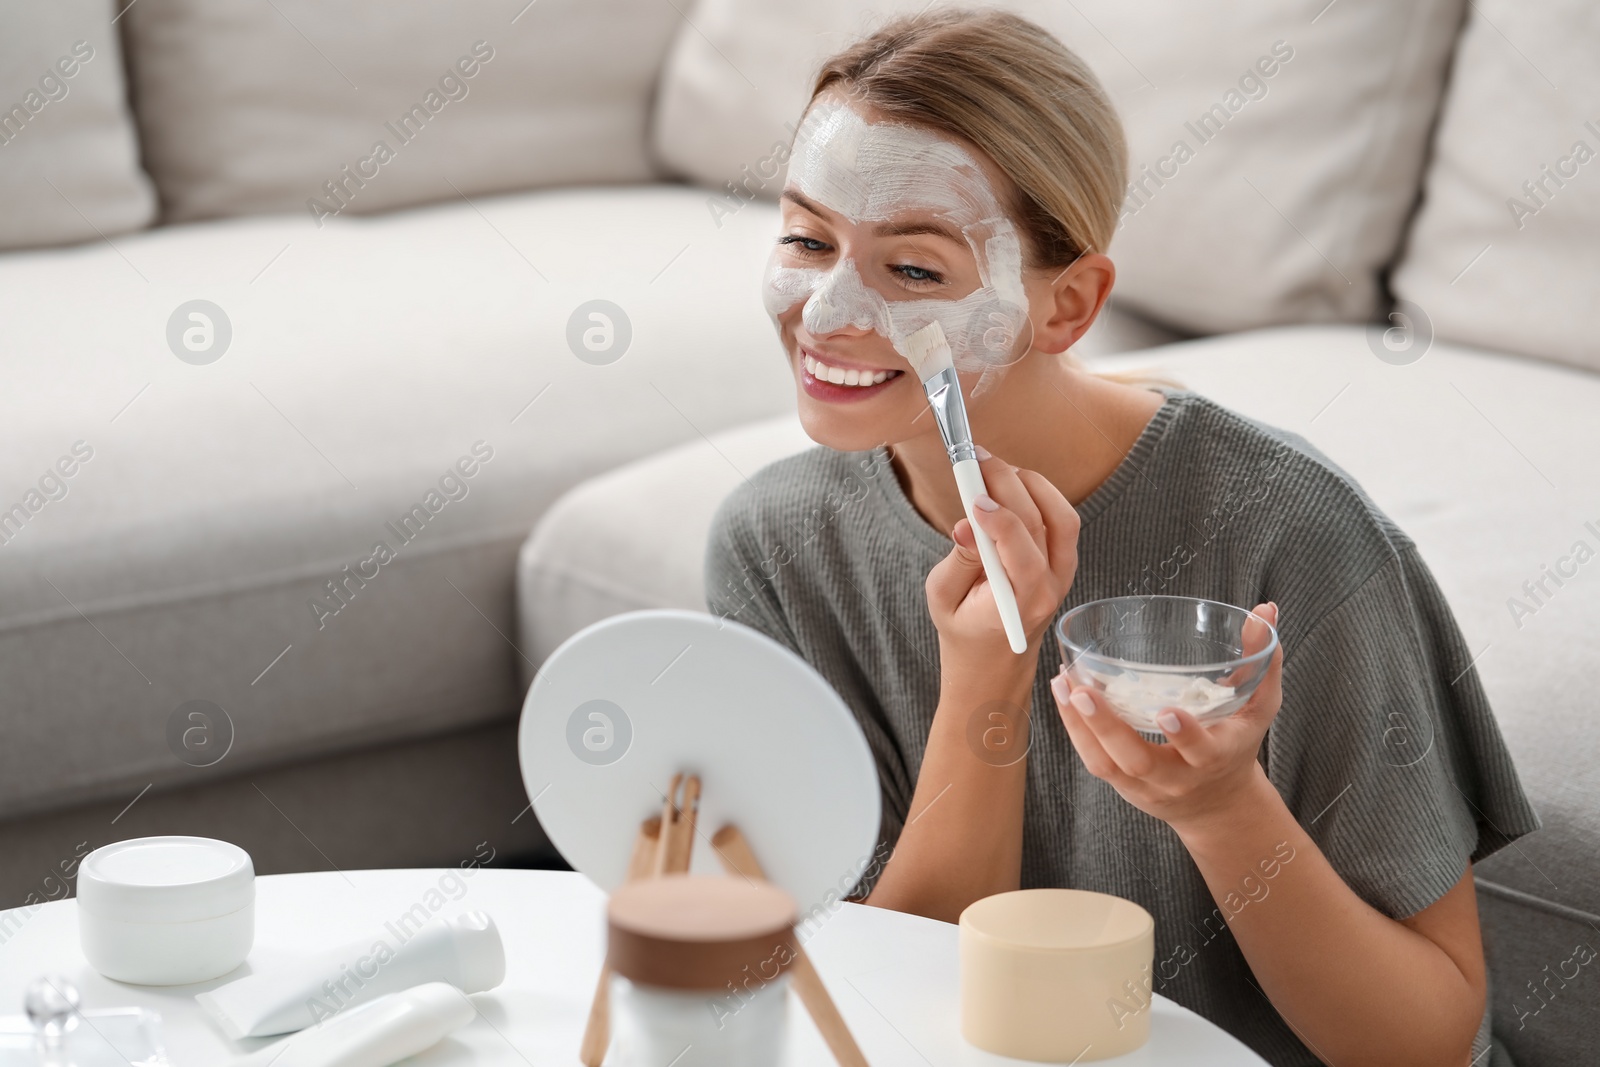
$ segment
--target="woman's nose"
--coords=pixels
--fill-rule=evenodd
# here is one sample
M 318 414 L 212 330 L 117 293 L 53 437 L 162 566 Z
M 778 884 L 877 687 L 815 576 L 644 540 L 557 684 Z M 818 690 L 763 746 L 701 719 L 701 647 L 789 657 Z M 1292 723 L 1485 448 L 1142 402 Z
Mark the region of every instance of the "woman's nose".
M 888 316 L 883 297 L 866 286 L 850 258 L 842 258 L 822 279 L 805 304 L 802 313 L 802 321 L 807 331 L 816 336 L 839 332 L 851 327 L 863 332 L 875 331 L 887 336 Z

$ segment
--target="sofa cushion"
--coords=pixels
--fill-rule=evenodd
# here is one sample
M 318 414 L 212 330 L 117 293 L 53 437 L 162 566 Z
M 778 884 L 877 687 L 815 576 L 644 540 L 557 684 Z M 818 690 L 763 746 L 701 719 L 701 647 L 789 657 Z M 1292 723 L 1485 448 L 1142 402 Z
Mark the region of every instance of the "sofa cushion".
M 1581 995 L 1550 1003 L 1539 1026 L 1518 1027 L 1523 1014 L 1539 1006 L 1524 984 L 1573 954 L 1574 916 L 1600 916 L 1600 730 L 1593 712 L 1594 634 L 1600 633 L 1600 455 L 1600 377 L 1437 343 L 1420 361 L 1402 366 L 1376 359 L 1366 330 L 1350 327 L 1303 327 L 1207 339 L 1091 361 L 1102 370 L 1158 370 L 1248 416 L 1300 433 L 1353 475 L 1418 544 L 1459 620 L 1523 780 L 1545 826 L 1478 866 L 1489 949 L 1514 942 L 1518 949 L 1496 957 L 1491 1001 L 1498 1035 L 1521 1063 L 1579 1062 Z M 577 488 L 552 507 L 523 550 L 519 567 L 520 609 L 535 643 L 527 652 L 534 663 L 574 630 L 608 614 L 649 606 L 704 610 L 703 548 L 714 505 L 746 476 L 773 459 L 811 446 L 793 415 L 715 435 L 635 463 Z
M 653 176 L 644 141 L 648 102 L 671 32 L 680 20 L 670 5 L 627 0 L 502 0 L 486 4 L 440 4 L 417 0 L 360 0 L 331 4 L 308 0 L 140 0 L 127 10 L 129 48 L 146 154 L 169 221 L 267 211 L 294 211 L 308 220 L 487 193 L 571 183 L 640 181 Z
M 137 141 L 125 98 L 121 51 L 109 0 L 53 0 L 49 3 L 0 5 L 0 203 L 0 249 L 66 243 L 112 237 L 150 224 L 156 199 L 139 165 Z
M 512 592 L 516 548 L 547 505 L 569 486 L 636 457 L 792 407 L 793 386 L 758 291 L 775 215 L 764 205 L 717 229 L 704 215 L 703 192 L 648 186 L 489 198 L 376 218 L 341 218 L 312 233 L 295 217 L 235 220 L 149 231 L 106 246 L 12 254 L 0 266 L 0 536 L 0 818 L 169 785 L 339 750 L 446 731 L 514 714 L 518 700 Z M 213 768 L 187 766 L 168 745 L 173 718 L 189 700 L 218 704 L 234 722 L 233 750 Z M 606 332 L 585 307 L 597 299 L 617 305 L 609 328 L 620 359 L 584 346 Z M 372 561 L 381 540 L 395 558 Z
M 1532 5 L 1508 0 L 1476 0 L 1463 32 L 1426 180 L 1426 196 L 1394 280 L 1396 293 L 1414 306 L 1419 327 L 1450 339 L 1600 369 L 1600 304 L 1592 298 L 1600 270 L 1600 20 L 1600 8 L 1587 0 L 1556 0 Z
M 1193 333 L 1304 321 L 1365 321 L 1379 311 L 1378 274 L 1396 253 L 1411 206 L 1464 0 L 1330 4 L 1310 13 L 1299 0 L 1080 0 L 1074 3 L 1019 0 L 1000 4 L 1033 18 L 1083 56 L 1109 90 L 1127 128 L 1132 185 L 1112 253 L 1119 266 L 1118 295 L 1131 308 Z M 758 0 L 701 0 L 675 43 L 664 74 L 653 133 L 657 153 L 677 171 L 722 192 L 720 211 L 734 210 L 751 192 L 773 197 L 782 185 L 782 163 L 818 62 L 888 16 L 926 9 L 926 0 L 825 1 L 778 5 Z

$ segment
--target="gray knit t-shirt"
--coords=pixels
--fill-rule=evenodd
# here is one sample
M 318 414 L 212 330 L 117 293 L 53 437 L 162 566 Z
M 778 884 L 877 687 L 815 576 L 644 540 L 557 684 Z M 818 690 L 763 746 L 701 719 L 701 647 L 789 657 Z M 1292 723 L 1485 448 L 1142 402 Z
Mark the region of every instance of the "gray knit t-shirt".
M 1140 593 L 1196 596 L 1247 607 L 1269 600 L 1280 605 L 1284 654 L 1282 707 L 1263 744 L 1261 762 L 1290 809 L 1355 893 L 1389 917 L 1407 917 L 1434 902 L 1474 863 L 1539 826 L 1516 775 L 1453 615 L 1414 545 L 1348 475 L 1301 437 L 1248 419 L 1190 391 L 1162 390 L 1166 398 L 1121 464 L 1079 507 L 1079 569 L 1059 612 L 1096 599 Z M 954 543 L 915 511 L 892 468 L 887 447 L 844 453 L 819 446 L 764 467 L 720 504 L 704 558 L 708 609 L 765 633 L 811 663 L 852 708 L 875 755 L 883 797 L 882 847 L 892 847 L 904 825 L 939 696 L 938 641 L 923 583 Z M 1136 808 L 1082 766 L 1059 719 L 1048 684 L 1061 662 L 1053 628 L 1045 638 L 1034 686 L 1025 798 L 1021 886 L 1098 890 L 1138 902 L 1155 918 L 1154 989 L 1236 1035 L 1276 1066 L 1318 1063 L 1260 992 L 1216 902 L 1175 832 Z M 1271 879 L 1260 875 L 1236 898 L 1248 907 L 1270 895 Z M 1281 856 L 1263 856 L 1264 870 L 1281 871 Z

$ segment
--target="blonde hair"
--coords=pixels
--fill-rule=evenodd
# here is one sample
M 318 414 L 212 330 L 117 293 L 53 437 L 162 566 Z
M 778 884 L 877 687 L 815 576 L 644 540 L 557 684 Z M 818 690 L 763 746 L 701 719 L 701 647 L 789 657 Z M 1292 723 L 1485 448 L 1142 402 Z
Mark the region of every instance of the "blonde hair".
M 893 119 L 960 138 L 980 149 L 1009 180 L 1005 205 L 1024 236 L 1026 265 L 1034 268 L 1065 269 L 1085 252 L 1106 252 L 1117 227 L 1127 185 L 1128 153 L 1121 121 L 1097 77 L 1081 59 L 1038 25 L 1009 12 L 952 8 L 897 18 L 824 62 L 813 83 L 812 99 L 828 89 L 842 90 Z M 1146 373 L 1131 380 L 1152 381 Z

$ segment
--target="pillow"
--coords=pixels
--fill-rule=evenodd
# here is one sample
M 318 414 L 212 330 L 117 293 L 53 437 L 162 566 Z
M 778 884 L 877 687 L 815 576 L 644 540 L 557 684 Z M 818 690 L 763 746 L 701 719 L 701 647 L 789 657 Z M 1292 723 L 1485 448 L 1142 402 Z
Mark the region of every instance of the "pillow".
M 1379 312 L 1379 274 L 1397 252 L 1407 215 L 1415 202 L 1428 131 L 1434 118 L 1464 0 L 1311 4 L 1293 0 L 1018 0 L 964 6 L 1005 6 L 1041 24 L 1084 58 L 1106 85 L 1128 131 L 1132 185 L 1112 252 L 1119 269 L 1118 298 L 1130 309 L 1183 331 L 1217 332 L 1299 321 L 1365 321 Z M 660 158 L 679 173 L 720 190 L 706 205 L 714 219 L 752 195 L 774 196 L 783 183 L 774 148 L 787 145 L 819 61 L 895 14 L 920 11 L 927 0 L 815 0 L 803 5 L 754 0 L 702 0 L 679 35 L 663 76 L 652 139 Z
M 670 5 L 613 0 L 514 0 L 449 5 L 421 0 L 140 0 L 127 9 L 129 48 L 147 160 L 169 221 L 258 212 L 303 211 L 320 226 L 333 217 L 478 194 L 571 183 L 640 181 L 654 176 L 645 139 L 651 88 L 679 17 Z
M 1550 0 L 1532 5 L 1508 0 L 1475 0 L 1459 49 L 1426 180 L 1425 198 L 1393 282 L 1397 296 L 1413 304 L 1418 325 L 1450 340 L 1600 369 L 1600 305 L 1594 298 L 1600 279 L 1600 32 L 1600 9 L 1590 0 Z
M 134 126 L 126 108 L 120 50 L 110 0 L 51 0 L 47 3 L 0 4 L 0 203 L 0 249 L 67 243 L 107 237 L 144 227 L 152 221 L 155 202 L 147 177 L 140 171 Z

